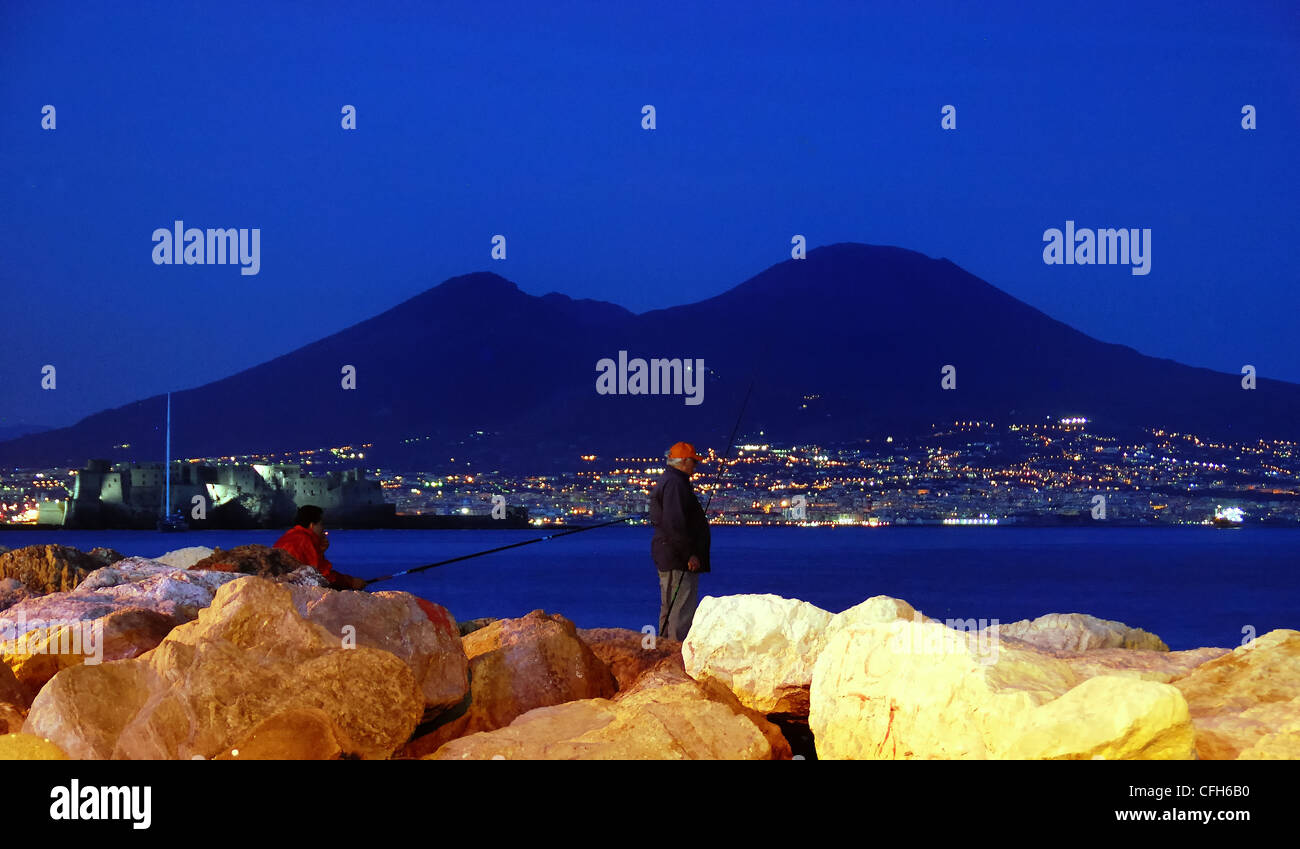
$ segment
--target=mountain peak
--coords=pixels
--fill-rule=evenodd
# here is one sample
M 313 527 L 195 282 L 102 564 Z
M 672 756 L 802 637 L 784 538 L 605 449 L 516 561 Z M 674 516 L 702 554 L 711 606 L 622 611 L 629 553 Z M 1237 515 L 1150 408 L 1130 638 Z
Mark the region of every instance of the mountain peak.
M 435 287 L 433 291 L 442 291 L 452 293 L 464 291 L 471 291 L 476 294 L 490 294 L 494 295 L 516 293 L 520 291 L 517 285 L 511 281 L 493 272 L 480 271 L 452 277 Z

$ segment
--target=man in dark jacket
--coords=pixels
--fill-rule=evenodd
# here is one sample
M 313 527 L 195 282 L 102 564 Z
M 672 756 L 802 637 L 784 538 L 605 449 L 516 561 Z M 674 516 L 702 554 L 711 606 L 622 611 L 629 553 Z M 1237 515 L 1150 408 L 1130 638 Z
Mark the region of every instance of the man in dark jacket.
M 650 519 L 656 530 L 651 542 L 652 557 L 659 572 L 661 597 L 660 634 L 675 640 L 684 640 L 689 631 L 698 602 L 698 575 L 709 570 L 710 531 L 705 512 L 693 491 L 690 480 L 697 464 L 702 461 L 690 443 L 678 442 L 667 453 L 668 466 L 652 492 L 650 500 Z

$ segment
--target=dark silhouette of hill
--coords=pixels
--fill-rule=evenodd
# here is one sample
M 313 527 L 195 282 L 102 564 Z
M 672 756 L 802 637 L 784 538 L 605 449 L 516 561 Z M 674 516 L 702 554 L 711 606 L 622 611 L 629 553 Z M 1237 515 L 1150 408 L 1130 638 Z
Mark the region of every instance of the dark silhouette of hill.
M 1190 367 L 1092 339 L 945 261 L 895 247 L 839 244 L 812 250 L 804 260 L 782 262 L 715 298 L 637 315 L 615 305 L 559 295 L 530 296 L 497 274 L 480 272 L 456 277 L 368 320 L 256 367 L 192 390 L 173 393 L 173 443 L 179 457 L 216 456 L 374 443 L 366 460 L 436 469 L 467 460 L 507 468 L 570 466 L 584 453 L 636 457 L 657 456 L 678 439 L 722 451 L 752 379 L 753 389 L 741 431 L 779 441 L 839 441 L 892 433 L 927 432 L 933 423 L 970 419 L 1029 422 L 1069 415 L 1086 415 L 1105 431 L 1157 426 L 1223 439 L 1300 438 L 1300 386 L 1260 377 L 1254 392 L 1241 389 L 1241 375 Z M 90 456 L 157 460 L 162 454 L 163 397 L 158 396 L 90 416 L 73 426 L 0 443 L 0 465 L 80 464 Z M 688 406 L 680 395 L 598 395 L 596 362 L 624 350 L 632 357 L 704 359 L 704 403 Z M 358 388 L 344 391 L 340 382 L 344 365 L 356 366 Z M 955 366 L 957 389 L 941 390 L 941 368 Z
M 37 425 L 0 425 L 0 441 L 17 438 L 26 435 L 51 429 L 47 426 Z

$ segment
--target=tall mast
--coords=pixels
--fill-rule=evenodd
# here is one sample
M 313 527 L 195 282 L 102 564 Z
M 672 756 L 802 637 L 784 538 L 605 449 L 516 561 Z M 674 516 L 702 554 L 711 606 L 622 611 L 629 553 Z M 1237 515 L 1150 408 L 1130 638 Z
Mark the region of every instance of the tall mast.
M 170 438 L 171 416 L 170 391 L 167 396 L 166 446 L 165 451 L 166 457 L 164 465 L 165 489 L 163 508 L 163 517 L 169 516 L 170 510 Z

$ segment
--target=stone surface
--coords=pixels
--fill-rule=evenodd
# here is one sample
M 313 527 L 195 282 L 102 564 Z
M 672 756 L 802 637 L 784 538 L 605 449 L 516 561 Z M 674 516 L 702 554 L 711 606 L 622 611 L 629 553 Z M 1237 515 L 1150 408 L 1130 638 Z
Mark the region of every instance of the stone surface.
M 894 759 L 930 758 L 963 759 L 1026 757 L 1191 757 L 1189 717 L 1177 691 L 1165 684 L 1118 676 L 1097 676 L 1083 689 L 1061 702 L 1062 698 L 1086 681 L 1063 660 L 1014 641 L 995 642 L 990 634 L 957 631 L 935 622 L 900 621 L 840 629 L 829 639 L 814 668 L 809 723 L 821 758 Z
M 442 607 L 404 592 L 385 592 L 335 591 L 319 590 L 313 600 L 295 594 L 295 601 L 303 598 L 306 608 L 298 607 L 308 620 L 322 626 L 342 644 L 343 638 L 350 634 L 356 645 L 389 651 L 408 665 L 424 697 L 426 714 L 460 704 L 468 690 L 468 660 L 454 618 Z
M 0 736 L 0 760 L 68 760 L 68 756 L 56 745 L 40 737 L 22 733 L 10 733 Z
M 898 620 L 921 621 L 935 621 L 917 611 L 907 601 L 879 594 L 868 599 L 835 615 L 827 631 L 827 637 L 842 628 L 857 625 L 881 624 Z
M 121 560 L 125 559 L 125 555 L 113 549 L 105 547 L 94 547 L 86 554 L 99 562 L 101 566 L 111 565 Z
M 448 610 L 440 605 L 416 596 L 411 596 L 417 605 L 432 623 L 441 630 L 453 630 L 459 635 L 460 629 Z
M 1132 627 L 1120 622 L 1100 619 L 1087 614 L 1073 613 L 1051 613 L 1034 619 L 990 626 L 989 630 L 997 632 L 1000 636 L 1018 639 L 1037 648 L 1056 651 L 1080 652 L 1098 649 L 1120 648 L 1168 652 L 1169 648 L 1159 637 L 1144 630 Z
M 1242 717 L 1246 722 L 1257 722 L 1271 729 L 1257 738 L 1251 746 L 1242 750 L 1238 756 L 1239 760 L 1300 760 L 1300 698 L 1287 703 L 1275 702 L 1243 712 Z M 1276 715 L 1266 717 L 1266 712 Z
M 1198 649 L 1173 652 L 1123 648 L 1095 649 L 1079 652 L 1044 652 L 1065 661 L 1082 679 L 1102 675 L 1113 675 L 1165 683 L 1169 683 L 1187 675 L 1202 664 L 1228 653 L 1226 648 L 1203 647 Z M 1011 644 L 1011 638 L 1003 638 L 1004 642 Z
M 1251 759 L 1269 757 L 1269 746 L 1278 746 L 1280 752 L 1294 751 L 1294 738 L 1285 730 L 1300 720 L 1300 631 L 1280 629 L 1266 633 L 1248 644 L 1200 665 L 1190 674 L 1173 682 L 1187 700 L 1196 732 L 1197 755 L 1203 759 L 1236 759 L 1249 751 Z
M 54 740 L 71 758 L 79 760 L 104 760 L 112 757 L 121 732 L 152 696 L 164 690 L 165 684 L 147 664 L 138 659 L 124 662 L 95 666 L 79 665 L 61 671 L 36 695 L 24 725 L 25 732 Z
M 424 709 L 424 698 L 408 665 L 390 652 L 362 646 L 352 649 L 338 648 L 338 637 L 300 615 L 289 588 L 265 579 L 242 576 L 222 586 L 197 619 L 174 628 L 158 647 L 135 659 L 96 666 L 83 665 L 63 670 L 50 681 L 34 701 L 24 729 L 49 737 L 75 757 L 106 757 L 138 759 L 211 758 L 228 751 L 266 719 L 289 709 L 320 708 L 363 758 L 386 758 L 408 739 Z
M 0 663 L 0 703 L 8 703 L 25 708 L 31 703 L 27 688 L 21 684 L 11 669 L 7 664 Z
M 357 748 L 335 724 L 325 712 L 316 708 L 291 708 L 274 714 L 263 720 L 228 750 L 218 755 L 215 760 L 336 760 L 357 758 Z
M 155 647 L 177 623 L 173 617 L 143 608 L 128 608 L 115 611 L 98 619 L 31 630 L 18 639 L 0 645 L 0 665 L 10 669 L 29 695 L 33 696 L 61 669 L 87 662 L 100 663 L 136 657 Z
M 790 749 L 777 727 L 755 711 L 744 707 L 731 691 L 718 682 L 698 683 L 686 675 L 675 658 L 669 657 L 641 676 L 636 687 L 620 694 L 616 700 L 588 699 L 535 709 L 516 718 L 507 728 L 472 734 L 449 742 L 430 757 L 434 759 L 638 759 L 790 759 Z
M 899 620 L 932 621 L 903 600 L 883 595 L 874 597 L 834 615 L 806 602 L 772 595 L 741 595 L 703 599 L 694 621 L 702 623 L 698 633 L 689 634 L 682 648 L 687 670 L 693 677 L 715 679 L 727 684 L 746 705 L 762 712 L 801 721 L 808 716 L 809 692 L 814 664 L 829 639 L 840 629 Z
M 15 704 L 0 701 L 0 734 L 20 732 L 25 722 L 25 711 Z
M 714 679 L 730 688 L 744 704 L 763 713 L 808 714 L 808 691 L 814 664 L 823 646 L 834 615 L 807 602 L 768 595 L 707 596 L 700 601 L 691 629 L 681 648 L 686 671 L 697 680 Z
M 141 558 L 127 558 L 110 566 L 98 569 L 86 576 L 75 590 L 50 594 L 29 599 L 0 614 L 0 639 L 10 640 L 43 626 L 34 622 L 95 620 L 114 612 L 134 608 L 151 610 L 180 622 L 192 620 L 201 609 L 209 605 L 219 587 L 241 577 L 240 573 L 205 570 L 178 569 Z M 321 587 L 324 580 L 311 567 L 302 567 L 295 571 L 278 576 L 275 580 L 290 586 Z M 29 626 L 24 630 L 18 626 L 24 622 Z
M 157 562 L 178 569 L 189 569 L 199 562 L 210 556 L 214 553 L 213 549 L 202 546 L 193 546 L 171 551 L 153 559 Z
M 0 611 L 3 611 L 21 602 L 33 597 L 38 594 L 28 590 L 19 580 L 12 578 L 0 578 Z
M 241 573 L 270 578 L 274 578 L 287 575 L 300 569 L 304 566 L 285 550 L 257 544 L 248 544 L 225 551 L 218 547 L 208 556 L 197 561 L 188 568 Z
M 88 575 L 106 564 L 102 559 L 67 546 L 52 544 L 23 547 L 0 555 L 0 578 L 16 578 L 30 593 L 39 594 L 71 591 Z
M 641 673 L 629 687 L 620 689 L 611 699 L 616 702 L 638 692 L 665 686 L 670 686 L 686 682 L 694 682 L 706 693 L 725 693 L 723 701 L 739 700 L 726 686 L 713 679 L 697 681 L 686 672 L 683 659 L 680 654 L 672 654 L 662 659 Z M 760 712 L 754 711 L 755 715 L 762 716 Z
M 498 617 L 482 617 L 477 619 L 460 621 L 458 624 L 459 630 L 462 637 L 482 628 L 498 620 Z
M 630 688 L 642 674 L 666 658 L 676 656 L 680 661 L 682 648 L 681 642 L 661 637 L 652 637 L 641 632 L 619 628 L 599 628 L 595 629 L 577 629 L 577 635 L 609 669 L 616 681 L 620 692 Z
M 94 620 L 116 611 L 132 608 L 150 609 L 181 621 L 192 619 L 200 609 L 207 606 L 220 586 L 240 576 L 228 573 L 180 570 L 139 558 L 129 558 L 90 573 L 75 590 L 33 598 L 4 612 L 3 619 L 15 622 L 21 617 L 26 620 L 65 621 Z
M 581 759 L 583 750 L 592 751 L 596 746 L 583 746 L 583 735 L 603 728 L 613 721 L 616 713 L 612 702 L 604 699 L 585 699 L 532 710 L 516 718 L 508 727 L 487 732 L 474 733 L 450 741 L 433 752 L 419 756 L 429 760 L 497 759 Z
M 1188 760 L 1195 756 L 1194 734 L 1186 701 L 1178 690 L 1169 684 L 1117 676 L 1097 676 L 1087 680 L 1032 711 L 1016 737 L 999 756 L 1017 759 L 1173 759 Z
M 612 701 L 621 702 L 662 687 L 677 688 L 677 694 L 681 696 L 689 692 L 700 698 L 706 698 L 724 705 L 735 714 L 745 716 L 757 727 L 767 740 L 774 759 L 787 759 L 791 756 L 790 745 L 778 724 L 769 716 L 743 704 L 734 692 L 720 682 L 713 680 L 696 681 L 686 672 L 681 654 L 672 654 L 657 663 L 638 677 L 631 687 L 615 694 Z
M 501 728 L 532 709 L 583 699 L 611 697 L 618 687 L 607 667 L 578 636 L 574 624 L 562 616 L 536 610 L 521 618 L 499 620 L 464 637 L 462 642 L 470 664 L 470 702 L 463 714 L 411 742 L 404 750 L 405 757 L 424 757 L 448 741 L 467 734 Z

